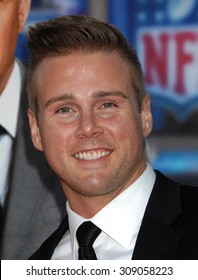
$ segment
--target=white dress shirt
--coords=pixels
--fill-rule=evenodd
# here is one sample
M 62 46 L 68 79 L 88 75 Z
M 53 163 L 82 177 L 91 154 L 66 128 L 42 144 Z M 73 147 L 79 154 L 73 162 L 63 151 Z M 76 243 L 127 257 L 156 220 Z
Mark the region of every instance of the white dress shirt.
M 10 78 L 5 88 L 0 96 L 0 125 L 6 128 L 7 134 L 0 136 L 0 201 L 2 206 L 4 203 L 7 191 L 8 175 L 12 153 L 12 147 L 13 141 L 16 136 L 16 132 L 18 119 L 18 115 L 20 102 L 21 82 L 21 75 L 19 66 L 17 62 L 15 62 Z
M 148 163 L 142 175 L 130 186 L 108 204 L 89 220 L 99 227 L 102 231 L 96 240 L 93 245 L 98 260 L 131 260 L 137 237 L 144 213 L 153 187 L 155 180 L 155 173 L 150 165 Z M 69 231 L 65 234 L 56 248 L 52 257 L 52 259 L 57 259 L 61 260 L 68 259 L 78 259 L 78 244 L 76 238 L 76 231 L 80 224 L 87 220 L 73 212 L 67 201 L 67 208 L 69 223 Z

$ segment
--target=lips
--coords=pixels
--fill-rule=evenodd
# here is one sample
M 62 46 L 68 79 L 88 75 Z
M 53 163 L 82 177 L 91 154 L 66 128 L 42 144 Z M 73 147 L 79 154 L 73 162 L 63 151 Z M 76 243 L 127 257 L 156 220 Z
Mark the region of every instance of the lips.
M 80 152 L 75 154 L 74 157 L 77 159 L 90 161 L 92 160 L 96 160 L 106 156 L 110 154 L 112 152 L 109 150 L 98 150 L 100 151 L 96 151 Z

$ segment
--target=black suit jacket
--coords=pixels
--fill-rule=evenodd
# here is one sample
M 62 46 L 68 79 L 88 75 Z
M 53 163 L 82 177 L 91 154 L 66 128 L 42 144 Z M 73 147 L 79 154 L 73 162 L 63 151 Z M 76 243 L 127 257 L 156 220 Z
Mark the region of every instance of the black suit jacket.
M 177 184 L 160 173 L 161 172 L 156 171 L 156 181 L 147 206 L 145 212 L 137 239 L 132 259 L 158 260 L 187 259 L 198 259 L 198 187 L 185 186 Z M 41 246 L 29 259 L 51 259 L 54 250 L 64 234 L 68 229 L 68 219 L 66 217 L 58 228 Z

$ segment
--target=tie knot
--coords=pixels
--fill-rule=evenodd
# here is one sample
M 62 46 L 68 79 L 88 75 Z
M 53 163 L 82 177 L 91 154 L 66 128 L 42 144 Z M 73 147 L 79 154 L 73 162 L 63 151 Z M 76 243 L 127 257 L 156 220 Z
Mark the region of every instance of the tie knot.
M 95 225 L 91 222 L 89 221 L 82 223 L 77 230 L 76 235 L 78 241 L 79 247 L 90 246 L 92 246 L 94 242 L 98 236 L 101 232 L 101 229 L 100 229 Z

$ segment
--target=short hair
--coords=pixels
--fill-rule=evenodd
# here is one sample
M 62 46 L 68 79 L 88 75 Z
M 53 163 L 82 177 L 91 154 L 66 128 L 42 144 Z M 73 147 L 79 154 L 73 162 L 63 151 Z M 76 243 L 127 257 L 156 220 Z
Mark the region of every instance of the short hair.
M 57 56 L 68 55 L 76 52 L 91 53 L 101 51 L 109 53 L 113 52 L 117 54 L 128 64 L 131 71 L 132 85 L 136 95 L 139 111 L 141 111 L 142 100 L 146 93 L 142 68 L 135 49 L 130 46 L 122 33 L 115 27 L 111 25 L 88 16 L 69 15 L 71 16 L 64 16 L 49 20 L 45 22 L 41 22 L 29 27 L 28 34 L 28 44 L 31 54 L 28 71 L 28 87 L 29 107 L 36 115 L 38 112 L 37 95 L 38 97 L 35 80 L 35 73 L 38 66 L 45 58 Z

